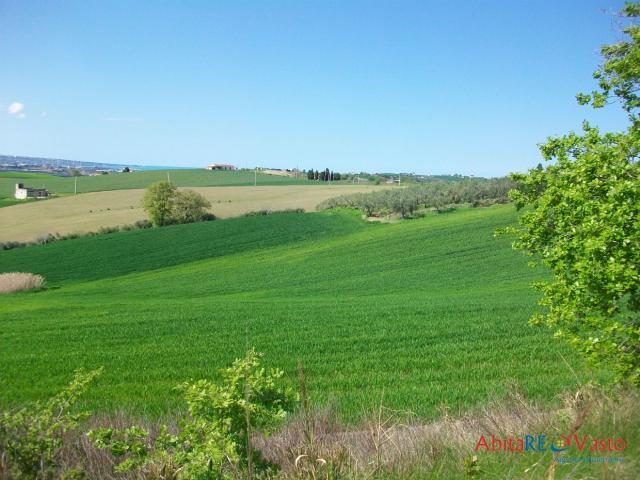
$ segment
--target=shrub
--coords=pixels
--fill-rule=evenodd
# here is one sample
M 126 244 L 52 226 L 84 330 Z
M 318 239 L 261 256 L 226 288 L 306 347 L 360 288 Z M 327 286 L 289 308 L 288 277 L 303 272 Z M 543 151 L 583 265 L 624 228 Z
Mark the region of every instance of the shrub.
M 268 215 L 281 214 L 294 214 L 305 213 L 305 210 L 302 208 L 296 208 L 294 209 L 272 210 L 268 209 L 264 209 L 256 211 L 248 212 L 243 215 L 245 217 L 264 216 Z
M 104 227 L 100 227 L 97 233 L 101 235 L 105 234 L 116 233 L 120 231 L 122 229 L 118 226 L 111 226 L 113 227 L 106 226 L 102 226 Z
M 29 273 L 15 272 L 5 273 L 0 274 L 0 294 L 11 293 L 21 291 L 39 289 L 43 287 L 45 283 L 45 279 L 43 276 Z
M 204 220 L 208 214 L 207 209 L 211 207 L 211 203 L 203 196 L 192 190 L 185 190 L 183 191 L 177 191 L 174 198 L 172 207 L 171 216 L 172 221 L 176 223 L 191 223 Z
M 31 406 L 0 414 L 0 450 L 2 461 L 0 472 L 7 471 L 16 479 L 42 479 L 59 478 L 60 474 L 59 453 L 64 444 L 65 433 L 75 430 L 80 420 L 89 414 L 83 412 L 72 414 L 70 410 L 91 381 L 101 373 L 101 369 L 86 373 L 78 370 L 67 388 L 44 403 L 37 402 Z
M 0 243 L 0 249 L 5 250 L 11 250 L 17 248 L 21 248 L 27 246 L 28 244 L 24 242 L 12 241 L 7 241 L 9 242 L 4 242 Z
M 139 220 L 137 221 L 133 224 L 136 229 L 143 229 L 150 228 L 154 225 L 148 220 L 144 219 L 143 220 Z
M 42 235 L 38 237 L 37 236 L 36 243 L 39 244 L 46 244 L 51 243 L 57 240 L 59 235 L 55 234 L 47 233 L 49 234 Z
M 179 387 L 186 401 L 189 415 L 182 423 L 180 431 L 175 435 L 169 433 L 169 428 L 164 424 L 160 429 L 160 433 L 155 439 L 151 439 L 149 432 L 136 426 L 123 429 L 103 428 L 88 432 L 97 447 L 108 449 L 112 455 L 123 460 L 115 468 L 117 472 L 138 471 L 143 477 L 151 472 L 162 472 L 163 478 L 190 479 L 223 479 L 238 478 L 234 473 L 239 468 L 245 469 L 251 478 L 255 462 L 264 469 L 267 465 L 252 448 L 252 432 L 257 429 L 269 433 L 292 407 L 295 398 L 291 390 L 277 385 L 277 381 L 283 376 L 283 372 L 275 370 L 267 372 L 260 365 L 260 354 L 252 350 L 246 353 L 245 358 L 236 360 L 231 367 L 221 371 L 222 383 L 218 385 L 206 380 L 186 382 Z

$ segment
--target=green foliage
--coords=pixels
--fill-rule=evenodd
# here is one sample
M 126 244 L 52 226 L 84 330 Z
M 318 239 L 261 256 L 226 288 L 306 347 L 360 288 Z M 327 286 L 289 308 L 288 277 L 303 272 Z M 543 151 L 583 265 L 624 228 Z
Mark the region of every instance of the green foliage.
M 209 201 L 201 195 L 194 191 L 190 190 L 178 191 L 176 187 L 166 181 L 162 181 L 153 184 L 148 187 L 144 195 L 142 203 L 144 208 L 154 225 L 161 226 L 179 223 L 188 223 L 213 219 L 216 218 L 206 211 L 212 206 Z
M 247 329 L 250 342 L 266 354 L 265 360 L 293 374 L 298 357 L 305 364 L 312 404 L 323 404 L 339 397 L 337 408 L 344 421 L 356 421 L 364 410 L 376 408 L 382 392 L 389 408 L 413 411 L 425 418 L 434 415 L 442 402 L 454 409 L 472 406 L 502 392 L 507 379 L 515 379 L 525 393 L 546 402 L 577 381 L 569 368 L 557 362 L 562 353 L 581 378 L 587 374 L 563 342 L 550 342 L 551 332 L 528 327 L 527 320 L 536 310 L 537 293 L 530 288 L 531 281 L 549 278 L 546 271 L 529 270 L 521 254 L 511 250 L 509 238 L 493 239 L 493 230 L 516 222 L 517 214 L 510 205 L 479 209 L 468 208 L 394 224 L 366 223 L 357 212 L 334 209 L 317 213 L 256 216 L 119 233 L 0 252 L 1 269 L 23 269 L 46 276 L 50 288 L 36 294 L 0 298 L 2 317 L 0 368 L 0 405 L 14 405 L 60 387 L 56 382 L 76 364 L 105 365 L 104 379 L 87 394 L 87 406 L 102 413 L 120 409 L 153 418 L 181 407 L 182 399 L 172 387 L 188 378 L 220 378 L 212 365 L 227 365 L 246 350 Z
M 186 382 L 179 387 L 186 401 L 189 415 L 182 423 L 180 430 L 176 435 L 170 434 L 168 427 L 162 425 L 159 435 L 152 441 L 148 432 L 135 426 L 120 430 L 106 428 L 89 432 L 90 437 L 99 448 L 108 448 L 113 455 L 124 459 L 115 469 L 120 472 L 136 470 L 163 472 L 162 478 L 191 479 L 212 479 L 235 478 L 232 473 L 234 467 L 244 468 L 248 461 L 248 441 L 250 433 L 257 429 L 264 433 L 272 431 L 293 407 L 295 397 L 291 390 L 278 385 L 283 375 L 283 371 L 275 370 L 267 371 L 259 365 L 261 355 L 250 349 L 244 359 L 237 359 L 232 366 L 221 371 L 221 381 L 219 385 L 207 380 Z
M 626 132 L 603 134 L 585 122 L 582 134 L 571 133 L 561 137 L 551 138 L 540 147 L 544 159 L 553 163 L 544 168 L 531 169 L 528 174 L 517 174 L 512 177 L 523 185 L 521 191 L 511 193 L 516 206 L 525 209 L 519 220 L 520 227 L 508 230 L 518 236 L 515 246 L 539 257 L 554 273 L 554 281 L 536 284 L 543 295 L 541 302 L 546 312 L 531 319 L 534 324 L 545 323 L 555 330 L 557 336 L 564 337 L 582 354 L 596 365 L 612 368 L 618 379 L 640 385 L 640 165 L 638 161 L 640 150 L 640 130 L 637 123 L 636 109 L 640 107 L 637 94 L 640 76 L 640 31 L 637 24 L 624 30 L 632 39 L 602 49 L 605 60 L 603 68 L 596 73 L 601 89 L 599 93 L 578 98 L 583 103 L 591 102 L 596 108 L 602 106 L 611 95 L 617 96 L 633 122 Z M 624 12 L 627 16 L 638 16 L 640 3 L 626 5 Z
M 173 204 L 177 188 L 166 181 L 162 181 L 153 184 L 148 187 L 143 197 L 143 207 L 149 216 L 151 221 L 157 226 L 163 226 L 171 223 Z
M 212 205 L 206 198 L 192 190 L 177 191 L 173 203 L 173 208 L 171 214 L 172 220 L 176 223 L 190 223 L 204 220 L 205 219 L 213 219 L 207 211 Z
M 332 181 L 337 181 L 341 180 L 341 174 L 336 172 L 332 172 L 328 168 L 320 171 L 315 171 L 311 168 L 307 173 L 307 180 Z
M 593 78 L 598 81 L 599 89 L 593 91 L 589 94 L 577 94 L 578 103 L 589 104 L 596 108 L 600 108 L 615 100 L 620 101 L 622 107 L 629 115 L 630 120 L 637 126 L 639 118 L 636 112 L 640 105 L 640 26 L 636 20 L 640 15 L 640 2 L 626 2 L 621 12 L 622 16 L 630 19 L 631 23 L 623 28 L 623 32 L 628 38 L 615 44 L 606 45 L 601 48 L 601 53 L 604 60 L 603 66 L 594 72 Z
M 497 179 L 467 179 L 455 181 L 445 181 L 435 180 L 425 184 L 413 185 L 407 188 L 399 188 L 389 189 L 368 193 L 361 193 L 343 196 L 327 200 L 321 204 L 320 208 L 330 208 L 343 207 L 360 209 L 367 216 L 396 213 L 405 218 L 413 215 L 417 210 L 421 208 L 442 210 L 451 205 L 470 204 L 474 206 L 479 206 L 485 203 L 505 203 L 508 199 L 508 192 L 518 186 L 512 180 L 504 178 Z
M 77 428 L 79 421 L 89 415 L 84 412 L 72 414 L 71 409 L 93 379 L 101 373 L 100 369 L 86 373 L 78 370 L 69 385 L 59 393 L 44 403 L 37 402 L 31 406 L 19 408 L 13 411 L 8 411 L 0 413 L 0 459 L 8 464 L 8 469 L 16 479 L 41 479 L 58 478 L 59 473 L 58 454 L 64 443 L 64 434 Z

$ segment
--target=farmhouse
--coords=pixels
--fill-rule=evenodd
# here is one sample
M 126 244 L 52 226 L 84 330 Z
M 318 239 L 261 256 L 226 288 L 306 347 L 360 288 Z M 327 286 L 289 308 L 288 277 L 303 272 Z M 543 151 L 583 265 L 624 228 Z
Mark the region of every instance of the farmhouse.
M 234 165 L 226 164 L 219 164 L 213 163 L 215 164 L 211 164 L 206 167 L 209 170 L 236 170 L 236 168 Z
M 17 183 L 15 191 L 15 199 L 40 198 L 44 198 L 49 196 L 50 194 L 48 190 L 44 188 L 36 188 L 26 187 L 21 183 Z

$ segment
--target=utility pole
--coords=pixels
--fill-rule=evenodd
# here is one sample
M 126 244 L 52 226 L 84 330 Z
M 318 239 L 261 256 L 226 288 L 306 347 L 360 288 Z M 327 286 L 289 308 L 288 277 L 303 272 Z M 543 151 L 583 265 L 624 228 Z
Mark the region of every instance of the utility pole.
M 77 195 L 77 176 L 74 176 L 74 195 Z
M 254 187 L 257 186 L 257 168 L 258 168 L 256 165 L 254 172 Z
M 170 185 L 171 182 L 170 179 L 170 175 L 168 171 L 167 174 L 167 181 Z

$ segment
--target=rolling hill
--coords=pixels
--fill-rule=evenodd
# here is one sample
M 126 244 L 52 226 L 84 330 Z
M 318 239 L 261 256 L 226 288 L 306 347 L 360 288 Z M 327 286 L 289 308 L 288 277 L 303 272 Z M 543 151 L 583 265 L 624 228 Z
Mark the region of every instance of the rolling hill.
M 43 235 L 57 233 L 63 234 L 96 231 L 101 228 L 131 224 L 148 216 L 141 206 L 144 189 L 126 189 L 97 192 L 92 192 L 47 200 L 30 201 L 19 204 L 15 200 L 10 208 L 0 208 L 0 242 L 13 241 L 33 241 Z M 278 186 L 208 187 L 194 187 L 190 188 L 206 197 L 212 204 L 211 211 L 218 217 L 225 218 L 263 209 L 278 210 L 302 208 L 308 211 L 315 210 L 318 204 L 329 198 L 350 193 L 370 191 L 389 187 L 372 185 L 328 184 L 324 183 L 312 185 L 308 184 L 283 184 Z
M 516 213 L 511 205 L 461 210 L 393 224 L 368 224 L 352 211 L 332 211 L 307 214 L 283 214 L 159 228 L 85 238 L 0 253 L 0 271 L 25 271 L 42 274 L 50 281 L 47 290 L 1 297 L 0 362 L 0 404 L 6 406 L 46 396 L 65 384 L 74 368 L 105 366 L 105 373 L 88 395 L 88 405 L 102 412 L 121 410 L 154 416 L 164 414 L 179 405 L 175 385 L 189 378 L 215 377 L 218 369 L 243 354 L 248 345 L 264 352 L 267 365 L 283 367 L 293 384 L 297 359 L 305 365 L 309 392 L 315 403 L 334 402 L 345 419 L 354 420 L 384 399 L 387 406 L 430 418 L 443 403 L 458 411 L 504 393 L 512 381 L 531 397 L 546 400 L 577 383 L 582 367 L 548 331 L 530 327 L 526 320 L 538 307 L 530 283 L 546 273 L 529 269 L 524 256 L 511 250 L 509 239 L 494 239 L 493 229 L 514 222 Z
M 231 186 L 248 186 L 254 184 L 254 171 L 210 171 L 203 169 L 185 169 L 183 170 L 162 170 L 142 171 L 130 173 L 118 173 L 105 175 L 77 177 L 77 193 L 129 189 L 138 189 L 145 188 L 150 184 L 158 181 L 167 180 L 168 176 L 173 184 L 180 187 Z M 75 181 L 74 177 L 62 177 L 50 175 L 10 172 L 0 172 L 0 197 L 12 197 L 15 190 L 15 183 L 22 182 L 34 187 L 49 189 L 53 194 L 62 195 L 74 193 Z M 291 177 L 258 173 L 257 178 L 258 185 L 318 184 L 305 179 L 295 179 Z

